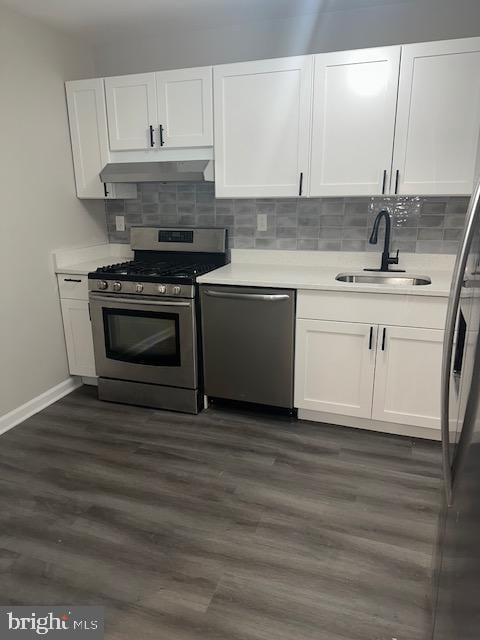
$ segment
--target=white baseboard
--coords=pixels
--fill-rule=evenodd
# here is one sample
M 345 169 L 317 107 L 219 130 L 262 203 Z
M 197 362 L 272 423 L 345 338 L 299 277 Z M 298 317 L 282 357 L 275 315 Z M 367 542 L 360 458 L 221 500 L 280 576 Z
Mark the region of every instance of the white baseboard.
M 4 433 L 46 407 L 70 393 L 82 385 L 82 379 L 74 376 L 69 378 L 10 412 L 0 417 L 0 435 Z

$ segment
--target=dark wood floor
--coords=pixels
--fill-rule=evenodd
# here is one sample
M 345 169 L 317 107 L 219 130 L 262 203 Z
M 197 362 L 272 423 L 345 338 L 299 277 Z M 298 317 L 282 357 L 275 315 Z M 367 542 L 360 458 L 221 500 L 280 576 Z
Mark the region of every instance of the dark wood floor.
M 127 640 L 427 640 L 429 628 L 429 575 L 439 499 L 440 452 L 437 445 L 423 441 L 213 408 L 196 417 L 98 402 L 94 389 L 84 387 L 0 437 L 0 599 L 2 604 L 103 604 L 106 608 L 107 638 Z

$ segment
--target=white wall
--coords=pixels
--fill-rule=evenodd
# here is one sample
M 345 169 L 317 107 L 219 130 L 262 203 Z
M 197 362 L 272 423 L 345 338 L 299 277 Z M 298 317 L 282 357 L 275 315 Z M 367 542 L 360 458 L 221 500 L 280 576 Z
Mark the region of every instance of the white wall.
M 101 75 L 111 75 L 284 56 L 318 52 L 480 35 L 480 0 L 412 0 L 405 2 L 359 8 L 355 10 L 328 11 L 316 16 L 312 14 L 297 18 L 234 24 L 228 27 L 183 31 L 165 30 L 160 22 L 153 21 L 130 25 L 96 47 L 97 69 Z
M 106 237 L 104 206 L 101 201 L 88 205 L 82 204 L 75 196 L 73 172 L 63 84 L 65 80 L 94 75 L 93 61 L 89 49 L 73 39 L 0 7 L 0 317 L 0 415 L 5 414 L 66 379 L 68 374 L 58 295 L 51 260 L 51 250 L 63 247 L 104 241 Z

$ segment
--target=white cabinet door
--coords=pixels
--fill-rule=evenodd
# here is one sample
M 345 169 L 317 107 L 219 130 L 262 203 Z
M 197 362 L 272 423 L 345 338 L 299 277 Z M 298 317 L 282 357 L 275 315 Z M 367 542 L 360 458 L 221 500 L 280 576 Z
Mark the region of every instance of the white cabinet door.
M 287 58 L 214 66 L 215 158 L 216 193 L 218 197 L 285 197 L 308 193 L 308 154 L 310 131 L 312 64 L 312 56 Z
M 62 299 L 61 304 L 64 328 L 70 374 L 88 377 L 92 377 L 96 376 L 93 347 L 93 342 L 89 310 L 87 301 L 71 299 Z
M 391 327 L 379 327 L 378 337 L 374 397 L 372 417 L 378 420 L 431 428 L 440 428 L 440 379 L 443 338 L 443 330 Z
M 79 198 L 104 198 L 104 187 L 99 176 L 100 172 L 107 163 L 109 155 L 108 148 L 108 139 L 104 88 L 102 79 L 85 80 L 66 82 L 66 92 L 77 194 Z
M 135 184 L 112 184 L 104 185 L 100 179 L 100 172 L 110 160 L 108 140 L 108 134 L 104 86 L 102 79 L 89 79 L 85 80 L 66 82 L 66 89 L 67 102 L 77 196 L 81 198 L 111 199 L 118 198 L 135 198 L 137 194 L 137 188 Z
M 375 360 L 375 343 L 377 327 L 364 324 L 298 319 L 297 324 L 296 337 L 295 394 L 295 407 L 364 418 L 371 418 Z
M 429 195 L 444 194 L 471 194 L 476 168 L 480 123 L 480 38 L 463 39 L 403 46 L 400 79 L 393 168 L 392 193 Z
M 155 77 L 155 73 L 147 73 L 105 78 L 105 86 L 110 146 L 110 150 L 138 150 L 151 148 L 158 145 L 157 132 L 157 106 Z
M 388 192 L 392 159 L 400 56 L 400 46 L 321 54 L 314 56 L 314 89 L 310 196 L 352 196 L 377 195 Z
M 156 80 L 158 107 L 157 121 L 162 129 L 162 137 L 158 142 L 166 147 L 186 147 L 209 146 L 213 145 L 213 115 L 212 92 L 212 67 L 195 68 L 166 71 L 156 73 Z

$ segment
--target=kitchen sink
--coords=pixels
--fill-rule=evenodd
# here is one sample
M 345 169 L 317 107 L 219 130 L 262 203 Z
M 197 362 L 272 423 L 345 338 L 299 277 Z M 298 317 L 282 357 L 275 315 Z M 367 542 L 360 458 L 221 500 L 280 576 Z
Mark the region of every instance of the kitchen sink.
M 349 283 L 368 284 L 376 284 L 388 286 L 422 286 L 431 284 L 431 279 L 427 276 L 416 276 L 388 273 L 371 274 L 340 273 L 335 278 L 337 281 Z

